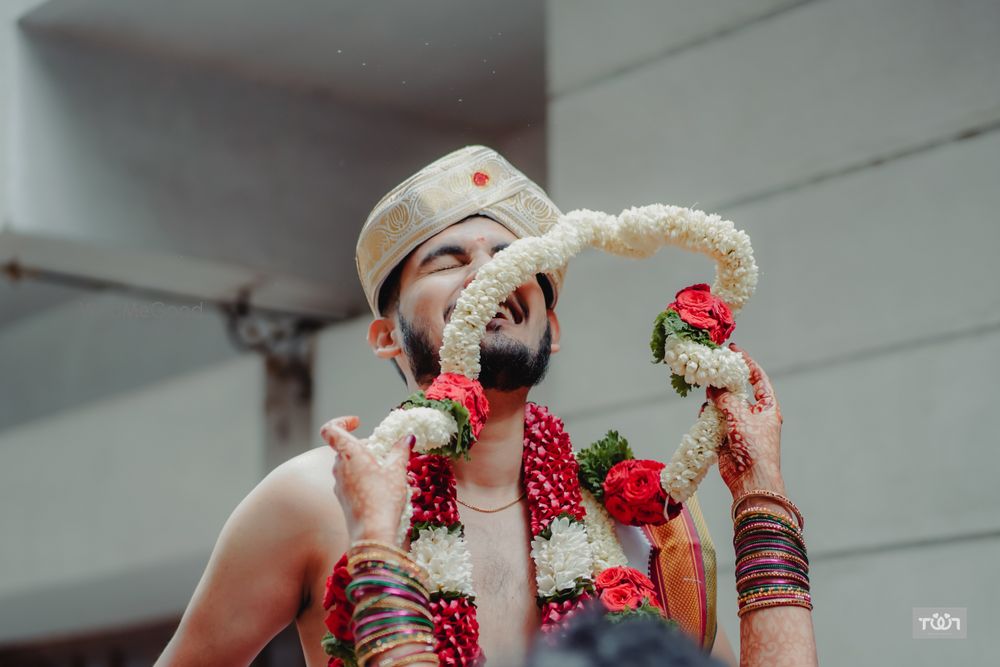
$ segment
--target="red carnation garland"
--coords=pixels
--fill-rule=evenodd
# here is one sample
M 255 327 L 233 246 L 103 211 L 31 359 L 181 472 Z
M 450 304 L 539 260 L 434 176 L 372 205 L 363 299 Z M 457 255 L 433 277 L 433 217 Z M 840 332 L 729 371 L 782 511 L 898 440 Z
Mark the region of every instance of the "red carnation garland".
M 585 515 L 578 478 L 578 468 L 569 437 L 565 432 L 562 420 L 551 414 L 545 407 L 528 402 L 526 408 L 522 465 L 529 510 L 532 535 L 537 537 L 558 515 L 567 514 L 577 521 L 582 521 Z

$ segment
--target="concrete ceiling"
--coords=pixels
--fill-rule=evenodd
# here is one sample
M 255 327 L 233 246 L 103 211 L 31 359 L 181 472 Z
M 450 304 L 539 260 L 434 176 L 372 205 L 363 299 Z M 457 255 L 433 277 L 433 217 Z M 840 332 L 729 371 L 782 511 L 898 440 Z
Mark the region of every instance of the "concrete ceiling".
M 395 0 L 379 2 L 347 2 L 343 0 L 192 0 L 50 0 L 33 10 L 21 20 L 26 29 L 57 33 L 209 66 L 286 86 L 322 90 L 359 104 L 390 108 L 437 119 L 494 128 L 538 120 L 544 113 L 544 100 L 524 92 L 544 89 L 544 3 L 534 0 L 508 0 L 502 2 L 439 0 Z

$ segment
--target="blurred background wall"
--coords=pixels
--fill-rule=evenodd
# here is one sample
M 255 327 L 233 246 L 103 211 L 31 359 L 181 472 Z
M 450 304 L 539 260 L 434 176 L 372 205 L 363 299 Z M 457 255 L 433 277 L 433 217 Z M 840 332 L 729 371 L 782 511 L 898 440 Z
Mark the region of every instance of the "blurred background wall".
M 995 0 L 599 1 L 368 3 L 242 0 L 159 3 L 112 0 L 0 2 L 0 144 L 3 148 L 0 307 L 0 665 L 147 665 L 162 651 L 198 581 L 221 526 L 237 503 L 274 465 L 319 445 L 318 426 L 333 416 L 356 413 L 371 428 L 406 392 L 389 364 L 375 360 L 363 339 L 369 320 L 352 258 L 357 232 L 374 201 L 421 165 L 468 142 L 492 145 L 546 187 L 563 210 L 671 203 L 719 213 L 750 233 L 761 272 L 757 293 L 740 318 L 734 338 L 769 372 L 785 415 L 783 459 L 788 491 L 807 515 L 820 657 L 824 664 L 987 664 L 1000 653 L 987 628 L 1000 623 L 995 562 L 1000 554 L 997 436 L 987 417 L 1000 392 L 1000 276 L 992 258 L 999 243 L 1000 5 Z M 653 317 L 682 286 L 713 279 L 710 264 L 668 248 L 643 264 L 587 252 L 572 263 L 559 305 L 564 344 L 535 398 L 563 417 L 578 447 L 617 427 L 644 457 L 667 458 L 696 415 L 700 400 L 673 396 L 666 373 L 649 366 L 647 341 Z M 699 494 L 719 549 L 719 620 L 735 643 L 738 636 L 726 490 L 713 472 Z M 932 643 L 911 639 L 911 609 L 920 606 L 968 607 L 969 639 Z M 290 625 L 254 664 L 297 664 L 298 638 Z

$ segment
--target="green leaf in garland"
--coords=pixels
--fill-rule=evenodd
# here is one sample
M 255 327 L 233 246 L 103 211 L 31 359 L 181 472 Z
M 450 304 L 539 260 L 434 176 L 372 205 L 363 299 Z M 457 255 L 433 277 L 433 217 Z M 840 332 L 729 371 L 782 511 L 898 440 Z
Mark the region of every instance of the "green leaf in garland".
M 428 521 L 421 521 L 419 522 L 415 522 L 411 525 L 410 534 L 411 542 L 417 539 L 421 530 L 434 528 L 443 525 Z M 464 532 L 464 528 L 462 522 L 457 522 L 447 526 L 446 527 L 449 533 L 460 532 Z
M 457 435 L 453 437 L 448 446 L 432 449 L 427 453 L 447 456 L 453 459 L 463 456 L 466 460 L 470 459 L 469 450 L 474 442 L 472 435 L 469 412 L 467 408 L 456 401 L 449 399 L 434 400 L 427 398 L 422 390 L 411 395 L 401 403 L 399 407 L 405 409 L 416 407 L 427 407 L 441 410 L 451 415 L 458 426 Z
M 338 639 L 328 629 L 321 641 L 323 648 L 327 655 L 341 659 L 344 663 L 346 667 L 358 667 L 355 655 L 354 646 L 353 642 L 348 642 Z
M 609 430 L 605 436 L 577 453 L 578 475 L 582 486 L 592 493 L 598 501 L 603 502 L 604 493 L 603 484 L 608 473 L 613 466 L 622 461 L 634 459 L 634 455 L 626 439 L 620 436 L 616 430 Z
M 470 602 L 473 606 L 477 606 L 475 602 L 475 596 L 466 596 L 462 593 L 451 591 L 432 591 L 430 595 L 430 599 L 432 602 L 454 600 L 464 598 Z
M 660 314 L 663 315 L 663 325 L 666 330 L 666 335 L 675 335 L 682 339 L 702 344 L 714 349 L 721 347 L 712 341 L 708 331 L 691 325 L 684 321 L 678 312 L 672 309 L 668 309 Z
M 695 387 L 688 383 L 683 376 L 675 373 L 671 375 L 671 384 L 675 391 L 682 397 L 686 397 L 689 392 Z
M 574 582 L 574 587 L 560 591 L 550 596 L 536 596 L 536 603 L 540 606 L 550 602 L 560 602 L 576 598 L 583 592 L 594 593 L 594 584 L 589 578 L 577 578 Z
M 666 317 L 666 311 L 658 314 L 654 322 L 654 326 L 650 342 L 650 347 L 654 358 L 653 363 L 659 363 L 663 362 L 666 338 L 667 334 L 664 321 Z

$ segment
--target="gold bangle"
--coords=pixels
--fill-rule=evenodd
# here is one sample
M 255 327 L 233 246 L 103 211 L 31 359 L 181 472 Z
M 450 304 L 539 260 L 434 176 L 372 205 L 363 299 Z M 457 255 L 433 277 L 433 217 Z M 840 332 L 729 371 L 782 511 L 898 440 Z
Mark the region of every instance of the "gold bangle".
M 765 550 L 767 551 L 754 552 L 747 554 L 739 559 L 735 563 L 735 567 L 739 568 L 748 561 L 759 558 L 781 558 L 789 560 L 802 567 L 807 573 L 809 568 L 807 561 L 795 555 L 784 552 L 772 550 Z
M 388 657 L 380 660 L 377 667 L 400 667 L 418 662 L 430 662 L 436 665 L 440 664 L 437 654 L 432 651 L 422 651 L 420 652 L 407 655 L 400 658 Z
M 742 607 L 738 611 L 738 618 L 747 613 L 755 610 L 778 606 L 794 606 L 803 607 L 812 611 L 813 607 L 810 601 L 797 599 L 787 598 L 789 599 L 781 599 L 771 600 L 749 603 Z
M 409 560 L 409 554 L 402 549 L 393 545 L 373 540 L 359 540 L 351 544 L 348 552 L 349 558 L 352 551 L 353 552 L 368 548 L 379 549 L 391 552 L 404 559 Z
M 417 612 L 425 616 L 430 617 L 430 613 L 428 607 L 415 602 L 394 596 L 390 597 L 364 607 L 365 610 L 370 609 L 404 609 Z
M 370 609 L 404 609 L 416 612 L 423 617 L 433 620 L 429 607 L 397 596 L 392 594 L 385 594 L 382 598 L 376 599 L 379 594 L 371 594 L 370 596 L 359 601 L 354 608 L 353 614 L 358 615 Z
M 378 558 L 373 554 L 365 554 L 348 560 L 347 568 L 349 573 L 353 577 L 369 569 L 380 569 L 378 568 L 363 568 L 359 567 L 359 562 L 375 562 L 382 563 L 402 571 L 402 573 L 394 573 L 395 576 L 407 578 L 415 585 L 422 589 L 423 593 L 427 594 L 427 575 L 426 570 L 412 563 L 404 563 Z
M 363 649 L 355 648 L 356 653 L 356 657 L 360 667 L 363 667 L 373 657 L 397 647 L 412 643 L 432 647 L 434 639 L 433 634 L 427 633 L 425 634 L 416 634 L 389 641 L 373 647 L 366 647 Z
M 745 526 L 735 533 L 733 538 L 734 544 L 742 542 L 749 535 L 759 534 L 770 535 L 780 535 L 794 542 L 804 551 L 806 550 L 804 539 L 802 533 L 798 529 L 787 526 L 772 526 L 768 527 L 758 526 Z
M 736 516 L 734 522 L 734 526 L 742 521 L 749 515 L 763 515 L 771 517 L 792 529 L 797 531 L 802 532 L 794 520 L 794 518 L 787 513 L 777 512 L 770 508 L 759 506 L 752 506 L 740 510 Z
M 746 500 L 753 497 L 764 497 L 774 500 L 790 511 L 798 521 L 800 531 L 804 528 L 804 519 L 802 514 L 798 507 L 789 499 L 784 495 L 771 491 L 763 489 L 755 489 L 747 492 L 741 495 L 734 500 L 731 510 L 731 516 L 735 524 L 736 516 L 739 505 Z
M 413 623 L 392 625 L 378 630 L 358 641 L 356 648 L 361 649 L 365 646 L 382 638 L 402 632 L 412 630 L 417 631 L 430 632 L 430 629 L 425 625 Z

